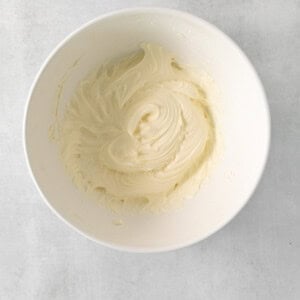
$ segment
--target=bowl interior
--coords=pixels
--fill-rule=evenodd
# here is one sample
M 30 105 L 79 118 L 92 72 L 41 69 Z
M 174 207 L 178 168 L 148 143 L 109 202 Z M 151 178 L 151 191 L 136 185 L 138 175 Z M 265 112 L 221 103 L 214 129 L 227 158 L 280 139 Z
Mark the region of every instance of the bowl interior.
M 155 251 L 172 249 L 192 243 L 205 237 L 214 232 L 231 219 L 246 202 L 256 185 L 262 172 L 267 155 L 269 140 L 269 117 L 264 94 L 260 83 L 255 72 L 243 54 L 224 34 L 205 22 L 184 13 L 162 9 L 139 9 L 120 12 L 99 19 L 90 23 L 78 31 L 61 44 L 44 66 L 33 88 L 28 106 L 25 131 L 26 147 L 29 162 L 34 178 L 42 193 L 52 208 L 65 220 L 86 235 L 105 244 L 125 249 L 140 251 Z M 220 94 L 211 99 L 219 138 L 217 154 L 209 175 L 204 181 L 196 197 L 186 201 L 180 209 L 161 214 L 116 215 L 94 201 L 91 201 L 85 193 L 78 190 L 72 183 L 61 162 L 57 145 L 49 140 L 48 133 L 49 127 L 53 122 L 54 103 L 60 93 L 63 106 L 68 101 L 79 81 L 84 78 L 92 68 L 112 58 L 119 57 L 137 49 L 140 43 L 145 41 L 158 43 L 170 50 L 183 62 L 205 70 L 214 80 Z M 115 221 L 119 219 L 123 221 L 123 226 L 116 226 Z

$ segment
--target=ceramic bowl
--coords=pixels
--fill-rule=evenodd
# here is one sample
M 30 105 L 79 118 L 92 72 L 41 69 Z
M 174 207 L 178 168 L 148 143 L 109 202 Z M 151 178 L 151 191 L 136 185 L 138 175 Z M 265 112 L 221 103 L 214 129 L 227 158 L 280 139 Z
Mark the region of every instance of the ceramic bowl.
M 220 229 L 238 213 L 251 196 L 262 174 L 267 157 L 270 137 L 270 118 L 265 94 L 261 83 L 252 65 L 246 56 L 232 40 L 214 26 L 203 20 L 187 13 L 163 8 L 138 8 L 119 11 L 101 16 L 80 28 L 68 36 L 48 57 L 39 72 L 32 86 L 26 111 L 24 137 L 27 161 L 34 181 L 42 196 L 53 212 L 73 228 L 85 236 L 101 244 L 121 250 L 140 252 L 156 252 L 177 249 L 202 240 Z M 116 215 L 102 205 L 90 200 L 87 194 L 77 189 L 66 172 L 60 159 L 58 146 L 49 139 L 49 127 L 53 121 L 53 109 L 58 93 L 65 102 L 69 100 L 76 86 L 92 68 L 107 60 L 127 54 L 137 49 L 141 42 L 153 42 L 159 44 L 173 52 L 182 62 L 202 69 L 210 75 L 219 91 L 219 97 L 212 99 L 215 108 L 213 112 L 218 133 L 218 148 L 215 160 L 206 178 L 194 198 L 185 201 L 180 208 L 157 214 L 148 213 Z M 120 218 L 123 225 L 116 225 Z

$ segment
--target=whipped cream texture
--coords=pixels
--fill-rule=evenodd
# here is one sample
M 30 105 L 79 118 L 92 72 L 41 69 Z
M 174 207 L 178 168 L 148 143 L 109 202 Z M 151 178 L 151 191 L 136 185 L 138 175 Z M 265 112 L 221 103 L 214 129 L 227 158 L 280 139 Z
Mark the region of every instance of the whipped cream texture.
M 75 184 L 81 188 L 121 202 L 138 202 L 148 205 L 168 201 L 188 195 L 193 195 L 198 189 L 203 176 L 203 168 L 213 152 L 215 140 L 214 124 L 205 91 L 201 87 L 201 83 L 195 75 L 176 61 L 173 55 L 158 45 L 150 44 L 142 44 L 139 51 L 116 62 L 106 64 L 94 71 L 80 83 L 66 110 L 61 126 L 61 137 L 60 141 L 63 161 Z

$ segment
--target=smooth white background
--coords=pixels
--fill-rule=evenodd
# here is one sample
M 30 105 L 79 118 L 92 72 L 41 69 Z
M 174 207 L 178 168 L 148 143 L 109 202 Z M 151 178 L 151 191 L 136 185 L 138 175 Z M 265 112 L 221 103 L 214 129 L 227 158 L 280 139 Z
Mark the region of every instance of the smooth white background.
M 0 299 L 300 299 L 300 221 L 299 202 L 300 186 L 299 182 L 300 168 L 300 67 L 300 1 L 282 1 L 178 1 L 11 1 L 0 0 Z M 27 94 L 34 77 L 43 61 L 54 47 L 68 34 L 79 26 L 100 14 L 121 8 L 139 5 L 175 7 L 193 13 L 215 24 L 237 42 L 249 57 L 258 71 L 266 90 L 272 115 L 272 142 L 270 155 L 264 175 L 254 195 L 243 211 L 226 227 L 210 238 L 189 248 L 162 254 L 136 254 L 122 253 L 99 246 L 74 232 L 53 215 L 42 201 L 29 176 L 25 163 L 22 144 L 22 122 Z

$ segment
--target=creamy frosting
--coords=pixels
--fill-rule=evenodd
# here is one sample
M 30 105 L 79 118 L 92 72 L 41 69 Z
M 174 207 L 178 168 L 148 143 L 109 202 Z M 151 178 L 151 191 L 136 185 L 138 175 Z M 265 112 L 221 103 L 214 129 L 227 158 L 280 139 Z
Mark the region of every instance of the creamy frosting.
M 214 125 L 205 93 L 200 85 L 199 79 L 176 61 L 172 54 L 155 44 L 142 44 L 139 51 L 115 63 L 108 63 L 95 70 L 80 84 L 65 113 L 61 126 L 61 134 L 62 158 L 67 169 L 78 186 L 110 199 L 122 202 L 137 202 L 152 205 L 195 193 L 199 187 L 201 179 L 199 175 L 211 155 L 215 143 Z

